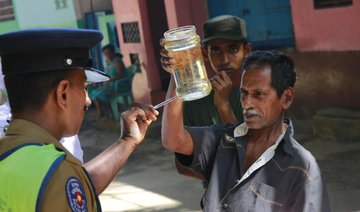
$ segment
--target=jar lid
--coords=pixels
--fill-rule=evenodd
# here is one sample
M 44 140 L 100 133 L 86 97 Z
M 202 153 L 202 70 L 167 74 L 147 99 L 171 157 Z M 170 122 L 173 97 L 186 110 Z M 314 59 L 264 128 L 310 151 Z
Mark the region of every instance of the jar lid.
M 168 41 L 172 41 L 185 39 L 194 36 L 196 36 L 196 30 L 195 26 L 191 25 L 186 25 L 188 26 L 185 26 L 173 29 L 165 32 L 164 35 L 165 39 Z

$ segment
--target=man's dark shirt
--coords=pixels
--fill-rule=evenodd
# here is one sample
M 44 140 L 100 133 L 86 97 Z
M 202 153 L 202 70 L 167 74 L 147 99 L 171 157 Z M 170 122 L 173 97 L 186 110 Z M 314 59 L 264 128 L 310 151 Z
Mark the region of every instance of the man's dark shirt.
M 177 160 L 183 165 L 190 168 L 204 177 L 209 183 L 208 188 L 202 200 L 203 211 L 250 211 L 330 211 L 330 205 L 326 187 L 319 168 L 314 157 L 293 138 L 293 129 L 290 120 L 285 120 L 288 125 L 286 132 L 275 150 L 275 155 L 264 165 L 250 174 L 251 175 L 241 182 L 240 180 L 244 174 L 244 161 L 248 139 L 248 135 L 246 134 L 240 137 L 233 138 L 235 126 L 231 125 L 223 126 L 219 125 L 215 125 L 208 127 L 185 127 L 191 135 L 194 143 L 194 152 L 193 156 L 188 156 L 176 154 Z

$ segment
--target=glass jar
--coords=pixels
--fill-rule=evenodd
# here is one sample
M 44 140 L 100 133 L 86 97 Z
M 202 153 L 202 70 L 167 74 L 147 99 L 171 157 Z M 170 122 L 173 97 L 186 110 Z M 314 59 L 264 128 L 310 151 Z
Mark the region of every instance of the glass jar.
M 173 54 L 176 63 L 172 71 L 175 80 L 176 86 L 176 95 L 180 98 L 185 101 L 189 101 L 198 99 L 202 98 L 206 96 L 210 93 L 211 89 L 211 84 L 207 76 L 200 45 L 200 37 L 196 34 L 196 30 L 195 26 L 190 25 L 174 29 L 168 31 L 164 33 L 165 41 L 165 49 Z

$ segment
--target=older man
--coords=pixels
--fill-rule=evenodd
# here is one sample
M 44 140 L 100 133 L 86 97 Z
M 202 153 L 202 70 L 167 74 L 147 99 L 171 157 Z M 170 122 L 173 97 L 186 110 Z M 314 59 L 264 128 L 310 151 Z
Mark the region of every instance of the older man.
M 283 117 L 284 111 L 290 107 L 294 97 L 294 86 L 296 79 L 296 73 L 293 60 L 289 57 L 277 51 L 259 51 L 249 55 L 244 62 L 240 89 L 241 93 L 241 100 L 245 122 L 238 125 L 215 125 L 208 127 L 183 127 L 181 102 L 173 102 L 165 107 L 163 117 L 169 124 L 163 127 L 162 133 L 163 145 L 176 153 L 176 158 L 183 166 L 188 167 L 202 176 L 209 182 L 209 186 L 202 200 L 203 211 L 330 211 L 330 207 L 326 187 L 315 159 L 312 155 L 297 142 L 293 139 L 293 128 L 290 120 Z

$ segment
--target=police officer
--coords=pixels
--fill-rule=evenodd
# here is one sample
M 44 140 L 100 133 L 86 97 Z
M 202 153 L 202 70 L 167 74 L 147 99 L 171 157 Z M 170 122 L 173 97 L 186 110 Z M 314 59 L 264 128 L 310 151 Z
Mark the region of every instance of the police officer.
M 91 103 L 86 90 L 87 84 L 91 82 L 99 82 L 108 80 L 108 76 L 102 72 L 91 67 L 91 61 L 88 51 L 102 40 L 102 35 L 99 31 L 71 29 L 51 29 L 31 29 L 12 32 L 0 35 L 0 55 L 2 59 L 3 74 L 13 117 L 5 137 L 0 140 L 0 209 L 6 211 L 101 211 L 96 189 L 103 191 L 126 161 L 128 157 L 135 148 L 143 139 L 149 124 L 156 119 L 158 112 L 153 109 L 142 109 L 134 107 L 122 114 L 122 123 L 121 137 L 115 144 L 87 164 L 90 176 L 80 162 L 65 149 L 59 142 L 61 137 L 72 136 L 78 133 L 84 115 L 84 111 Z M 142 120 L 137 119 L 139 115 Z

